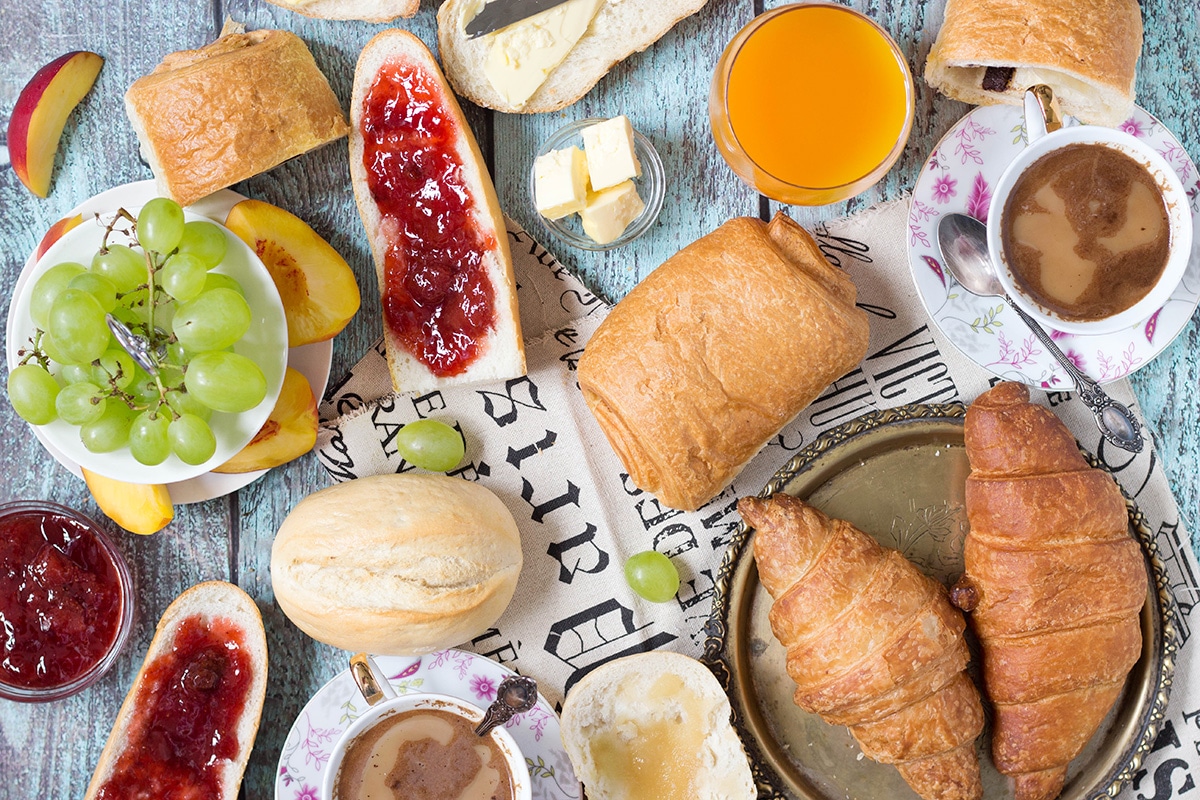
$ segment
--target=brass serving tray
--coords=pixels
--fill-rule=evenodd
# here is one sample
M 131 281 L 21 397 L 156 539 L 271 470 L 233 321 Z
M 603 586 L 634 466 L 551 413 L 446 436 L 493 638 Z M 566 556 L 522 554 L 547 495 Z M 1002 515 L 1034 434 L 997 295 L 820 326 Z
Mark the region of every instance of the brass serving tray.
M 927 573 L 948 584 L 962 572 L 962 543 L 968 529 L 964 500 L 968 467 L 963 440 L 964 405 L 918 405 L 874 412 L 825 433 L 783 466 L 760 494 L 784 492 L 803 498 L 832 516 L 848 520 L 889 547 L 898 549 Z M 760 798 L 797 800 L 915 800 L 917 796 L 893 768 L 865 758 L 845 728 L 829 725 L 792 704 L 794 685 L 784 671 L 785 652 L 771 634 L 767 618 L 771 599 L 759 583 L 752 553 L 753 531 L 741 524 L 720 567 L 703 659 L 719 677 L 732 701 L 735 723 L 748 751 Z M 1166 708 L 1178 643 L 1174 605 L 1152 535 L 1135 503 L 1126 496 L 1132 535 L 1142 544 L 1150 577 L 1148 596 L 1142 613 L 1143 651 L 1118 701 L 1085 751 L 1071 763 L 1061 800 L 1088 800 L 1111 797 L 1133 776 L 1152 745 Z M 990 759 L 990 710 L 984 701 L 989 723 L 978 743 L 986 800 L 1012 798 L 1009 782 L 995 770 Z M 971 639 L 974 663 L 978 663 L 978 644 Z

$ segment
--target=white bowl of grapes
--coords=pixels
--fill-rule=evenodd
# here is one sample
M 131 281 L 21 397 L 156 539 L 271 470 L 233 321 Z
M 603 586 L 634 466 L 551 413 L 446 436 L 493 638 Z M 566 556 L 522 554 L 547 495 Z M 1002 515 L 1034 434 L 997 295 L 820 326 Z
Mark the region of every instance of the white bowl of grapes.
M 287 361 L 287 332 L 283 306 L 270 275 L 252 250 L 226 228 L 158 197 L 142 207 L 101 214 L 70 230 L 41 257 L 10 310 L 7 395 L 15 410 L 53 445 L 85 470 L 130 483 L 161 484 L 196 478 L 225 462 L 249 443 L 269 416 L 281 388 Z

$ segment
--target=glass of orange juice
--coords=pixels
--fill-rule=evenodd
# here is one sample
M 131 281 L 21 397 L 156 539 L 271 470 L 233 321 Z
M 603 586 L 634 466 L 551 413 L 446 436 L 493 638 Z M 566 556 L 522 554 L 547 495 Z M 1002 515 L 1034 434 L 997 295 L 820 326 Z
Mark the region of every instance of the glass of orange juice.
M 735 172 L 760 193 L 787 204 L 822 205 L 850 198 L 876 183 L 898 159 L 910 132 L 914 109 L 914 88 L 908 64 L 893 39 L 871 19 L 847 7 L 828 3 L 799 3 L 776 8 L 755 18 L 733 38 L 718 61 L 710 92 L 709 115 L 717 148 Z

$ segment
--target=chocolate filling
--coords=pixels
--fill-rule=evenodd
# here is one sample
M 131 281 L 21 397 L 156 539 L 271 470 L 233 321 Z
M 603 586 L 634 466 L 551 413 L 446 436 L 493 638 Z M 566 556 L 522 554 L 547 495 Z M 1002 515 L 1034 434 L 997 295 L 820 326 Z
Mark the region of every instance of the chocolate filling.
M 985 91 L 996 92 L 1003 92 L 1007 90 L 1015 72 L 1015 67 L 1002 67 L 990 66 L 986 68 L 982 81 L 982 87 Z

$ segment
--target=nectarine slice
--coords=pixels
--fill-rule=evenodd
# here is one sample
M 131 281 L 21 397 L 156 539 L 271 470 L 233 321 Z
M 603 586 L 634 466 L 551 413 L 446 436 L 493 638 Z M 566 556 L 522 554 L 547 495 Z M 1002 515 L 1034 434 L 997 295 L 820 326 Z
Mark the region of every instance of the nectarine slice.
M 45 252 L 67 232 L 81 224 L 83 220 L 82 215 L 77 214 L 73 216 L 61 219 L 50 227 L 39 243 L 35 251 L 35 261 L 40 259 Z
M 174 518 L 174 510 L 166 485 L 134 484 L 110 478 L 82 469 L 83 475 L 94 499 L 102 511 L 125 530 L 138 534 L 152 534 L 166 526 Z
M 279 291 L 286 314 L 290 348 L 329 339 L 341 331 L 357 311 L 362 301 L 353 271 L 339 253 L 302 220 L 281 208 L 257 200 L 245 200 L 234 206 L 226 220 L 225 225 L 251 247 L 267 267 Z
M 7 137 L 12 168 L 24 185 L 41 198 L 49 194 L 54 158 L 68 116 L 91 89 L 104 62 L 100 55 L 85 51 L 74 51 L 61 56 L 39 70 L 21 92 L 12 111 Z
M 248 445 L 224 464 L 212 470 L 219 473 L 241 473 L 267 469 L 284 464 L 310 451 L 315 445 L 319 420 L 316 401 L 306 378 L 296 370 L 288 367 L 277 402 L 268 419 Z

